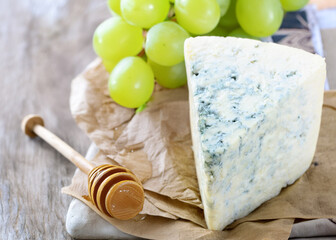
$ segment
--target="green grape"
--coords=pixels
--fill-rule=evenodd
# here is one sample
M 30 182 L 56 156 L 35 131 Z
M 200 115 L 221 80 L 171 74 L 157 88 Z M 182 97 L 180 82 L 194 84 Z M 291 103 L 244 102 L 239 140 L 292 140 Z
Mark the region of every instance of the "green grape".
M 209 36 L 227 36 L 228 32 L 229 34 L 228 30 L 227 30 L 222 27 L 218 25 L 217 26 L 217 27 L 210 32 L 204 35 Z
M 144 39 L 143 40 L 142 30 L 141 28 L 130 25 L 121 18 L 116 16 L 106 20 L 99 25 L 95 31 L 93 38 L 93 45 L 94 49 L 98 56 L 105 60 L 110 61 L 117 61 L 127 56 L 132 56 L 137 54 L 141 51 Z
M 280 0 L 282 7 L 285 11 L 296 11 L 302 8 L 307 4 L 309 0 Z
M 282 22 L 284 13 L 280 1 L 278 0 L 238 0 L 236 7 L 236 13 L 238 21 L 243 30 L 247 33 L 253 36 L 260 37 L 266 37 L 271 35 L 276 32 L 279 28 Z
M 176 23 L 171 21 L 165 21 L 157 24 L 151 28 L 148 32 L 145 46 L 145 50 L 148 58 L 157 63 L 164 66 L 170 66 L 175 65 L 183 61 L 184 57 L 184 42 L 189 36 L 188 32 Z
M 108 6 L 111 11 L 119 15 L 119 16 L 121 15 L 120 6 L 120 0 L 108 0 Z
M 155 77 L 157 82 L 162 86 L 168 88 L 177 88 L 182 86 L 186 84 L 187 80 L 185 65 L 184 61 L 176 65 L 171 66 L 169 67 L 160 65 L 154 62 L 149 60 L 149 63 L 152 68 Z
M 221 17 L 224 16 L 228 9 L 230 4 L 230 0 L 217 0 L 218 5 L 219 3 L 220 11 L 220 15 Z
M 108 83 L 108 87 L 109 91 L 111 97 L 114 101 L 122 106 L 129 108 L 136 108 L 141 106 L 147 102 L 150 98 L 154 88 L 154 76 L 152 70 L 148 64 L 139 57 L 126 57 L 119 62 L 114 68 L 110 75 Z
M 116 65 L 119 61 L 120 60 L 110 60 L 112 61 L 102 59 L 102 62 L 107 72 L 111 72 Z
M 185 29 L 190 33 L 199 35 L 208 33 L 215 28 L 218 23 L 220 16 L 220 9 L 218 4 L 216 0 L 175 0 L 175 11 L 177 22 Z
M 147 29 L 160 22 L 164 21 L 168 14 L 170 7 L 169 0 L 121 0 L 120 6 L 122 15 L 127 22 L 136 26 Z
M 228 36 L 235 37 L 243 38 L 247 38 L 251 39 L 260 40 L 258 37 L 252 36 L 248 34 L 241 28 L 238 28 L 234 30 L 229 33 Z
M 237 21 L 236 14 L 236 4 L 237 0 L 231 0 L 229 4 L 229 6 L 224 16 L 220 18 L 219 23 L 219 25 L 227 29 L 233 29 L 239 26 L 238 19 Z

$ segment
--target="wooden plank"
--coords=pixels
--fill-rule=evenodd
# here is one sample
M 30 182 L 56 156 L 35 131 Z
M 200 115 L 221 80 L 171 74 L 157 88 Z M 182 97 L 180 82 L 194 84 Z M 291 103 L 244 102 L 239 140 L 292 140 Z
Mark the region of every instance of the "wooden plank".
M 309 2 L 310 4 L 314 4 L 316 5 L 318 9 L 323 9 L 336 7 L 336 0 L 310 0 Z
M 89 141 L 83 132 L 77 127 L 70 114 L 69 107 L 70 84 L 72 79 L 91 61 L 96 57 L 91 46 L 92 35 L 96 26 L 110 15 L 104 1 L 83 0 L 79 1 L 71 0 L 47 0 L 15 1 L 0 0 L 0 74 L 1 78 L 0 97 L 0 217 L 0 239 L 71 239 L 65 228 L 65 217 L 71 198 L 60 193 L 61 188 L 70 183 L 75 167 L 59 154 L 40 139 L 30 139 L 23 134 L 20 129 L 20 120 L 28 113 L 38 113 L 42 115 L 48 128 L 84 155 L 89 145 Z
M 336 28 L 334 29 L 322 29 L 321 32 L 323 45 L 324 53 L 325 58 L 327 66 L 327 76 L 330 88 L 331 89 L 336 89 L 336 70 L 335 66 L 336 62 L 336 50 L 335 46 L 336 32 Z

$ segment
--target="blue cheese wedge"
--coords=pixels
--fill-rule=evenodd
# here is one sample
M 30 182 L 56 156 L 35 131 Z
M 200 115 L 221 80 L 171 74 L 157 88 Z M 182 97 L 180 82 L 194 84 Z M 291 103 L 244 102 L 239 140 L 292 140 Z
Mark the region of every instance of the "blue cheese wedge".
M 272 43 L 264 43 L 259 41 L 228 37 L 197 37 L 187 39 L 185 43 L 185 59 L 188 78 L 191 129 L 194 154 L 200 191 L 204 208 L 205 219 L 209 229 L 221 230 L 238 218 L 244 217 L 266 201 L 279 194 L 281 189 L 292 183 L 302 175 L 310 166 L 315 150 L 320 126 L 326 68 L 324 59 L 319 56 L 297 49 Z

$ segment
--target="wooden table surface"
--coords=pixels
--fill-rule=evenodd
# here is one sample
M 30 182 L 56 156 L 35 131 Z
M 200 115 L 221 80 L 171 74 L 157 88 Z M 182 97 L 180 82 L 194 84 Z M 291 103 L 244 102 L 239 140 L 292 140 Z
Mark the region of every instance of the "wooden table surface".
M 92 35 L 96 26 L 110 15 L 108 11 L 104 0 L 30 0 L 26 1 L 12 0 L 0 0 L 0 72 L 1 76 L 0 101 L 0 239 L 71 239 L 65 228 L 65 217 L 71 198 L 60 193 L 61 188 L 70 183 L 75 167 L 48 145 L 40 139 L 30 139 L 23 134 L 20 129 L 20 120 L 28 113 L 39 113 L 44 117 L 46 126 L 84 155 L 89 145 L 89 141 L 85 134 L 77 127 L 70 114 L 69 105 L 70 85 L 73 78 L 79 73 L 96 57 L 91 46 Z
M 89 145 L 89 140 L 81 130 L 77 127 L 70 114 L 69 107 L 70 84 L 72 79 L 83 70 L 86 65 L 96 57 L 91 46 L 91 38 L 96 26 L 110 15 L 107 9 L 105 0 L 30 0 L 26 1 L 12 0 L 0 0 L 0 71 L 1 77 L 0 102 L 0 239 L 71 239 L 65 228 L 65 217 L 71 198 L 60 193 L 61 188 L 70 183 L 75 167 L 48 145 L 40 139 L 30 139 L 23 134 L 20 129 L 20 120 L 28 113 L 38 113 L 43 116 L 47 127 L 84 155 Z

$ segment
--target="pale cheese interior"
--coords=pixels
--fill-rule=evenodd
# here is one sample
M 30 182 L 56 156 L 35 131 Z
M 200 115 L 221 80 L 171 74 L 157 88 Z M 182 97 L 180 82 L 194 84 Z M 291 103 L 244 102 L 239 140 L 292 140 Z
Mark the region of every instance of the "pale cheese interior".
M 193 147 L 200 190 L 207 224 L 210 229 L 220 230 L 237 219 L 247 215 L 264 202 L 279 194 L 281 188 L 291 184 L 306 171 L 313 159 L 320 125 L 325 75 L 325 62 L 321 57 L 297 49 L 270 43 L 263 43 L 258 41 L 234 38 L 208 37 L 188 38 L 185 43 L 185 58 L 188 80 Z

